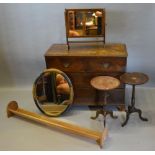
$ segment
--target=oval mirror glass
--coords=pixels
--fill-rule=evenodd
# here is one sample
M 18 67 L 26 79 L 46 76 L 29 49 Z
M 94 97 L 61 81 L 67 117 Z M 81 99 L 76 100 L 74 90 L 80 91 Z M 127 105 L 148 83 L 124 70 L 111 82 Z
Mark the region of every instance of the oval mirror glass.
M 40 111 L 49 116 L 59 116 L 62 114 L 72 105 L 73 101 L 73 96 L 74 96 L 72 83 L 71 82 L 67 75 L 63 72 L 59 70 L 55 69 L 48 69 L 39 75 L 39 76 L 35 81 L 33 87 L 33 97 L 36 105 L 39 109 Z

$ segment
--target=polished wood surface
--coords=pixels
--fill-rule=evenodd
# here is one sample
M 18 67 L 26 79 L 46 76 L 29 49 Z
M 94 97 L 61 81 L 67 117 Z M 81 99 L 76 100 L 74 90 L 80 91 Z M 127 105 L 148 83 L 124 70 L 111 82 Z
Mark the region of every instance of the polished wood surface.
M 63 44 L 55 44 L 50 47 L 45 54 L 46 67 L 49 68 L 57 68 L 65 72 L 71 80 L 72 82 L 75 96 L 74 97 L 74 102 L 75 104 L 84 105 L 95 105 L 95 103 L 93 99 L 94 97 L 93 93 L 94 93 L 93 89 L 90 84 L 90 80 L 95 77 L 98 76 L 111 76 L 116 78 L 119 80 L 121 75 L 125 73 L 126 69 L 127 61 L 127 55 L 128 57 L 126 46 L 125 44 L 115 43 L 108 43 L 104 45 L 100 43 L 93 43 L 81 44 L 77 43 L 72 45 L 69 51 L 68 52 L 67 45 Z M 112 104 L 117 104 L 122 106 L 125 105 L 125 84 L 121 82 L 119 88 L 111 91 L 111 98 L 115 100 L 111 100 L 107 103 Z M 99 95 L 100 99 L 103 95 L 102 91 Z M 121 96 L 117 98 L 117 96 Z
M 104 44 L 98 43 L 88 43 L 82 44 L 78 43 L 76 44 L 72 44 L 72 45 L 69 51 L 68 52 L 67 45 L 65 44 L 53 44 L 48 50 L 45 54 L 45 58 L 47 56 L 73 56 L 77 57 L 75 56 L 85 56 L 94 57 L 94 56 L 98 57 L 102 56 L 107 57 L 127 57 L 127 52 L 125 44 L 115 43 L 107 43 L 103 45 Z
M 102 149 L 103 143 L 104 141 L 107 136 L 108 132 L 107 128 L 104 129 L 103 132 L 92 131 L 92 130 L 78 126 L 73 124 L 58 120 L 58 119 L 49 118 L 32 112 L 19 108 L 17 103 L 16 101 L 12 101 L 8 104 L 7 109 L 7 113 L 8 117 L 10 117 L 14 115 L 17 115 L 24 118 L 35 121 L 36 122 L 47 125 L 51 127 L 59 129 L 63 131 L 67 131 L 67 132 L 79 135 L 84 137 L 89 138 L 96 141 Z
M 62 57 L 64 56 L 58 57 L 55 56 L 51 58 L 48 58 L 47 63 L 48 66 L 51 67 L 55 67 L 55 63 L 59 69 L 64 71 L 65 72 L 122 72 L 125 70 L 126 64 L 126 60 L 123 58 L 117 58 L 117 59 L 113 57 L 114 58 L 109 58 L 97 57 L 99 58 L 92 57 L 86 56 L 88 57 L 81 57 L 83 56 L 77 57 Z
M 108 90 L 111 90 L 116 88 L 120 85 L 120 81 L 118 79 L 108 76 L 98 76 L 94 78 L 93 78 L 90 82 L 93 88 L 94 87 L 95 89 L 102 90 L 106 90 L 104 91 Z
M 147 75 L 143 73 L 138 72 L 134 72 L 132 73 L 126 73 L 124 74 L 120 77 L 121 81 L 127 84 L 134 85 L 138 85 L 146 83 L 149 79 Z

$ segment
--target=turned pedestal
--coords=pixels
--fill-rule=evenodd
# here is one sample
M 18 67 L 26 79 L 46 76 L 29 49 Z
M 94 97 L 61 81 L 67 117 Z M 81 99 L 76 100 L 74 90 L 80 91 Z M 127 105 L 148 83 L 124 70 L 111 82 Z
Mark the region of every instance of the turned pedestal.
M 139 118 L 143 121 L 148 121 L 148 119 L 143 117 L 142 116 L 142 111 L 139 109 L 135 108 L 135 87 L 136 85 L 140 85 L 146 83 L 148 80 L 149 79 L 147 75 L 142 73 L 134 72 L 132 73 L 127 73 L 123 74 L 120 78 L 121 82 L 126 83 L 124 84 L 128 84 L 132 86 L 132 90 L 131 105 L 128 106 L 128 109 L 126 115 L 126 119 L 122 125 L 122 127 L 126 125 L 129 119 L 130 114 L 136 112 L 139 114 Z
M 109 115 L 113 118 L 118 118 L 113 116 L 113 112 L 111 111 L 106 110 L 105 107 L 108 103 L 107 102 L 107 98 L 110 97 L 108 93 L 108 91 L 112 90 L 116 88 L 120 85 L 120 81 L 117 79 L 113 77 L 107 76 L 99 76 L 94 78 L 90 81 L 92 87 L 95 89 L 96 89 L 96 94 L 95 101 L 97 105 L 98 103 L 98 95 L 99 91 L 103 91 L 104 92 L 104 96 L 103 100 L 102 109 L 100 109 L 96 111 L 96 115 L 95 117 L 91 117 L 92 119 L 96 119 L 99 115 L 100 114 L 102 114 L 104 117 L 104 128 L 106 125 L 106 115 L 111 114 Z

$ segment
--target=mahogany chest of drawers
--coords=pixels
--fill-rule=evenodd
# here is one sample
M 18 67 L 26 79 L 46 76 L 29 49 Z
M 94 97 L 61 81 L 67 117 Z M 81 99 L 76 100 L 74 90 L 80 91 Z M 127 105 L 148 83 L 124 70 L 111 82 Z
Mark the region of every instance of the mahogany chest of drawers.
M 46 68 L 56 68 L 66 73 L 72 82 L 74 90 L 74 104 L 87 105 L 96 105 L 95 100 L 95 90 L 90 86 L 90 81 L 93 77 L 101 75 L 106 75 L 115 77 L 119 79 L 120 75 L 121 75 L 126 71 L 127 57 L 127 53 L 125 44 L 105 44 L 105 45 L 97 43 L 93 44 L 73 44 L 68 52 L 66 44 L 55 44 L 51 46 L 45 54 Z M 112 105 L 117 105 L 121 107 L 125 107 L 125 85 L 121 84 L 119 88 L 109 92 L 110 96 L 108 98 L 108 103 Z M 98 98 L 99 96 L 99 104 L 103 104 L 103 94 L 104 93 L 100 92 Z

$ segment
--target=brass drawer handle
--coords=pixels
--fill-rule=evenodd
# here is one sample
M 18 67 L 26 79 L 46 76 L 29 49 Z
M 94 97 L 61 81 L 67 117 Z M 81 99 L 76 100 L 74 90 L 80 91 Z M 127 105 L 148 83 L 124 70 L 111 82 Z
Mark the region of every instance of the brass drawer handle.
M 64 67 L 67 68 L 71 65 L 70 64 L 66 62 L 66 63 L 63 64 Z
M 111 63 L 103 63 L 102 67 L 103 65 L 103 69 L 104 67 L 105 69 L 109 68 L 110 64 Z

